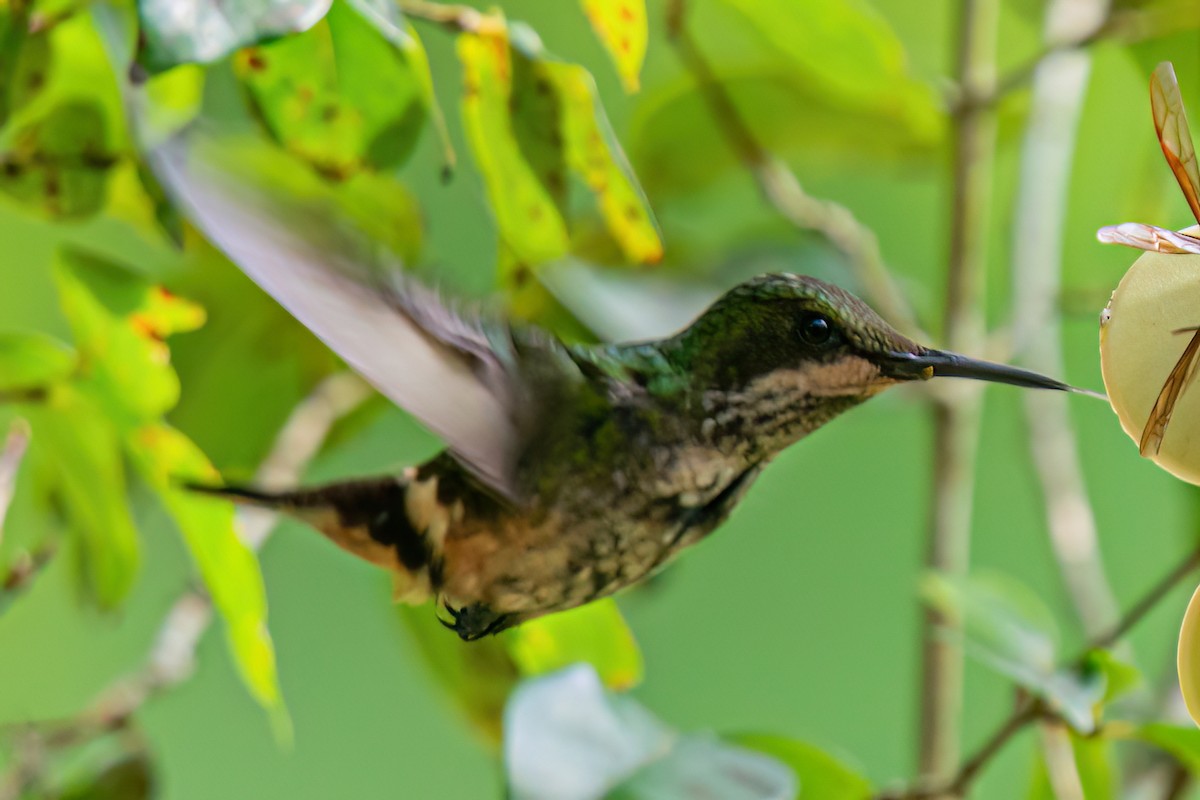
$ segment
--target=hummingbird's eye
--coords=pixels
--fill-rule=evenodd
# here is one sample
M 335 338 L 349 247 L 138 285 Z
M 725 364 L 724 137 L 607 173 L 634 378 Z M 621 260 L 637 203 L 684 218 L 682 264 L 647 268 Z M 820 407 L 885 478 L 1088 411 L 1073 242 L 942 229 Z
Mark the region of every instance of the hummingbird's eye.
M 799 325 L 800 336 L 805 343 L 815 346 L 827 345 L 834 337 L 834 328 L 832 322 L 825 315 L 817 313 L 807 313 L 801 317 Z

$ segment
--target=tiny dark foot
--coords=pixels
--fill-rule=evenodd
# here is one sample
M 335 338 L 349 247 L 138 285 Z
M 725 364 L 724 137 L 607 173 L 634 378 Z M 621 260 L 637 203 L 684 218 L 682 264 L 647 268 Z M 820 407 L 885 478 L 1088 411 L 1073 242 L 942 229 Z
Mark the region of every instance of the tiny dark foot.
M 444 619 L 439 616 L 439 621 L 446 627 L 456 632 L 463 641 L 474 641 L 489 635 L 496 634 L 516 623 L 515 615 L 496 613 L 485 605 L 477 603 L 456 609 L 444 602 L 442 606 L 450 616 L 451 620 Z

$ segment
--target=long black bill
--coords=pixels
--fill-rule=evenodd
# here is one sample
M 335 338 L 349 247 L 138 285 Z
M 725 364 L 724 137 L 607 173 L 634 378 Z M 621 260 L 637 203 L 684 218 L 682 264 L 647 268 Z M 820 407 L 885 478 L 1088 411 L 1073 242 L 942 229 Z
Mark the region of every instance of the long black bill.
M 1103 394 L 1075 387 L 1044 375 L 1015 367 L 971 358 L 952 352 L 929 349 L 919 353 L 898 352 L 891 355 L 892 377 L 903 379 L 926 379 L 936 377 L 953 377 L 1008 384 L 1026 388 L 1047 389 L 1085 394 L 1105 399 Z

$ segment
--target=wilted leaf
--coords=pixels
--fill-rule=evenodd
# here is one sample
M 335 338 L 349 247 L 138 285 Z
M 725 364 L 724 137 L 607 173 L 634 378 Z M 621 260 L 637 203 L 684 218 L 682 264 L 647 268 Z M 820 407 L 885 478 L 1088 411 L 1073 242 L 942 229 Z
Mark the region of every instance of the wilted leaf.
M 419 648 L 435 679 L 445 687 L 460 708 L 489 741 L 498 744 L 501 739 L 505 704 L 520 675 L 502 641 L 494 636 L 475 642 L 465 643 L 442 626 L 430 608 L 399 605 L 397 610 Z
M 410 64 L 409 50 L 398 48 L 347 2 L 335 2 L 325 19 L 308 31 L 240 52 L 233 62 L 267 130 L 281 145 L 332 178 L 343 179 L 364 168 L 377 169 L 399 165 L 410 153 L 424 121 L 426 102 L 423 79 Z M 417 69 L 428 68 L 418 56 Z
M 118 431 L 95 404 L 72 387 L 62 386 L 54 390 L 44 403 L 30 408 L 29 414 L 34 433 L 34 446 L 55 468 L 55 487 L 63 501 L 64 514 L 82 546 L 84 584 L 92 597 L 104 607 L 113 607 L 126 596 L 135 578 L 139 560 L 138 536 L 127 504 L 125 470 Z
M 640 70 L 645 57 L 648 35 L 646 6 L 644 0 L 582 0 L 583 7 L 593 28 L 612 58 L 627 92 L 638 91 Z
M 1051 613 L 1033 592 L 1009 576 L 996 573 L 977 573 L 962 579 L 934 573 L 928 575 L 922 585 L 922 593 L 929 604 L 962 623 L 965 651 L 1044 699 L 1075 728 L 1085 734 L 1094 730 L 1096 712 L 1104 696 L 1105 682 L 1100 673 L 1085 674 L 1057 667 L 1057 634 Z
M 181 485 L 187 482 L 213 484 L 220 478 L 202 452 L 183 434 L 161 423 L 151 423 L 139 428 L 127 443 L 131 457 L 142 476 L 157 493 L 178 527 L 199 570 L 216 609 L 225 623 L 227 637 L 242 678 L 258 701 L 275 715 L 278 730 L 285 731 L 286 717 L 279 691 L 273 646 L 266 625 L 266 594 L 258 564 L 253 554 L 238 537 L 234 523 L 233 504 L 186 491 Z
M 703 735 L 679 736 L 631 699 L 606 693 L 595 671 L 582 665 L 521 684 L 513 695 L 505 712 L 505 763 L 513 800 L 590 800 L 602 796 L 616 800 L 717 797 L 727 800 L 793 800 L 798 789 L 791 770 L 769 757 Z
M 568 240 L 565 222 L 554 200 L 522 153 L 514 133 L 510 105 L 512 94 L 513 66 L 506 32 L 490 31 L 459 35 L 457 48 L 464 72 L 462 111 L 467 137 L 486 188 L 500 238 L 519 263 L 534 265 L 558 258 L 567 252 Z
M 865 800 L 873 795 L 871 783 L 863 776 L 840 761 L 829 753 L 811 744 L 773 735 L 750 734 L 731 737 L 733 742 L 770 755 L 792 769 L 798 779 L 801 790 L 799 800 Z
M 0 391 L 45 387 L 68 378 L 77 364 L 77 355 L 69 345 L 44 333 L 32 332 L 0 333 Z
M 150 70 L 159 71 L 186 62 L 207 63 L 215 61 L 241 47 L 287 34 L 309 29 L 324 17 L 332 0 L 251 0 L 230 4 L 217 0 L 142 0 L 137 3 L 143 40 L 139 61 Z
M 597 671 L 605 685 L 614 690 L 626 690 L 640 682 L 642 674 L 642 658 L 639 648 L 613 599 L 604 599 L 572 610 L 543 617 L 522 624 L 508 634 L 508 648 L 523 676 L 543 675 L 580 662 L 589 664 Z

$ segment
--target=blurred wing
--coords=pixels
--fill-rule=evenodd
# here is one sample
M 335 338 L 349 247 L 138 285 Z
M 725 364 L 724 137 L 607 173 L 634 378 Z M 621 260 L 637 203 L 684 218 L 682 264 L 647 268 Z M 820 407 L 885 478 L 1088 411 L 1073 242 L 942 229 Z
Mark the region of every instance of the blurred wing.
M 1143 250 L 1169 254 L 1200 254 L 1200 238 L 1183 233 L 1140 223 L 1123 223 L 1123 224 L 1101 228 L 1097 233 L 1097 237 L 1102 243 L 1118 244 Z
M 376 388 L 442 438 L 461 462 L 487 483 L 511 498 L 513 493 L 512 472 L 520 446 L 523 410 L 528 408 L 508 327 L 465 318 L 444 307 L 434 293 L 401 276 L 385 279 L 363 260 L 363 243 L 344 236 L 346 247 L 337 247 L 336 212 L 301 203 L 276 204 L 262 189 L 237 178 L 201 151 L 215 144 L 201 137 L 195 142 L 185 135 L 171 140 L 150 154 L 158 178 L 206 236 L 257 283 Z
M 1164 384 L 1151 411 L 1143 431 L 1139 446 L 1140 453 L 1144 456 L 1158 453 L 1167 427 L 1179 397 L 1194 376 L 1198 355 L 1200 355 L 1200 329 L 1197 329 Z
M 1158 65 L 1152 76 L 1150 84 L 1152 112 L 1157 133 L 1164 155 L 1186 198 L 1195 219 L 1200 223 L 1200 174 L 1182 97 L 1172 64 L 1167 61 Z

